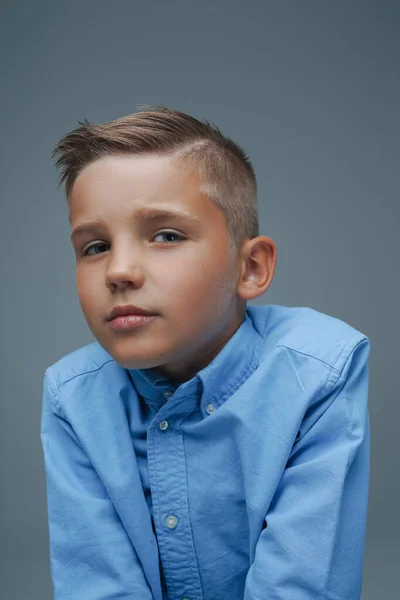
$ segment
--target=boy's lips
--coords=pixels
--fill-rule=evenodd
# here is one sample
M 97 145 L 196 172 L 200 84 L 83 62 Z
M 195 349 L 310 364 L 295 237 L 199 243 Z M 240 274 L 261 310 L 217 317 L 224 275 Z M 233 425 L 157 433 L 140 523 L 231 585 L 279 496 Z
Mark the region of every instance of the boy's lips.
M 158 315 L 137 315 L 130 314 L 128 315 L 115 317 L 115 318 L 109 321 L 109 324 L 112 329 L 116 331 L 121 330 L 130 330 L 135 328 L 140 327 L 148 323 L 154 319 Z
M 156 312 L 134 305 L 121 305 L 113 307 L 106 320 L 109 321 L 121 316 L 133 315 L 152 316 L 156 316 Z

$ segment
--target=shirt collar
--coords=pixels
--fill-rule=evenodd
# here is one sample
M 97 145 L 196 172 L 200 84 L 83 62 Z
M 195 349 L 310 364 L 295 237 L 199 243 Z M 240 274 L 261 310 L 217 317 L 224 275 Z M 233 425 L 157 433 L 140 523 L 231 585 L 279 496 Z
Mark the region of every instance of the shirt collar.
M 194 396 L 204 415 L 208 413 L 210 404 L 213 410 L 223 404 L 252 373 L 257 367 L 260 361 L 263 338 L 255 327 L 248 306 L 243 320 L 236 331 L 212 361 L 191 379 L 182 383 L 174 382 L 154 368 L 146 369 L 128 369 L 137 392 L 153 410 L 157 411 L 173 395 Z

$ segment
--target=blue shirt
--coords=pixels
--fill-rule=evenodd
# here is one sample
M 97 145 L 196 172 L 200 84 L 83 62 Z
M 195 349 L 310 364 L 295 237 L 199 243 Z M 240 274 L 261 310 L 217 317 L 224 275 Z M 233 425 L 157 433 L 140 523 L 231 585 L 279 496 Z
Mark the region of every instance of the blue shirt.
M 307 307 L 272 305 L 248 306 L 243 322 L 217 356 L 191 379 L 178 385 L 154 369 L 128 370 L 121 366 L 96 342 L 73 351 L 48 367 L 44 375 L 41 432 L 46 478 L 51 574 L 56 600 L 359 600 L 361 592 L 369 481 L 368 357 L 370 349 L 369 338 L 345 322 Z

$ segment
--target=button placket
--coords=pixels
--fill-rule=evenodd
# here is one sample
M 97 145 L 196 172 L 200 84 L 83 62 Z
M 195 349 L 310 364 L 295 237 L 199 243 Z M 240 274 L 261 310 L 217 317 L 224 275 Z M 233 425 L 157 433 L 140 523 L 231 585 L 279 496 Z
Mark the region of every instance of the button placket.
M 162 420 L 159 424 L 159 426 L 160 430 L 164 432 L 168 427 L 168 421 L 166 420 Z M 170 390 L 166 390 L 163 395 L 168 400 L 172 395 L 173 397 L 174 392 Z
M 163 563 L 167 579 L 169 578 L 179 593 L 177 600 L 189 600 L 195 596 L 201 597 L 201 587 L 193 544 L 192 534 L 189 523 L 189 516 L 186 481 L 182 475 L 185 471 L 185 454 L 183 446 L 182 434 L 177 427 L 176 422 L 171 414 L 175 398 L 171 399 L 171 412 L 166 405 L 162 407 L 162 413 L 165 418 L 157 422 L 160 433 L 155 435 L 151 441 L 149 436 L 148 456 L 149 474 L 151 484 L 155 524 L 157 532 L 160 556 Z M 180 560 L 181 566 L 178 573 L 169 566 L 173 564 L 173 557 Z M 161 393 L 167 401 L 175 393 L 164 388 Z M 186 405 L 188 414 L 191 406 L 195 399 L 191 397 Z M 164 512 L 163 508 L 168 502 L 171 512 Z M 186 415 L 178 412 L 178 423 Z M 171 423 L 171 436 L 167 430 L 169 426 L 169 419 L 173 419 Z M 172 477 L 175 484 L 171 487 L 168 483 Z

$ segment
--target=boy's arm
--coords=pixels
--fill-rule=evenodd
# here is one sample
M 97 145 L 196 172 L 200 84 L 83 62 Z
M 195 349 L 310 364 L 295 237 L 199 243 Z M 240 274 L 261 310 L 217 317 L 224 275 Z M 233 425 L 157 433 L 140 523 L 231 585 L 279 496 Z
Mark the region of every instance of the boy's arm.
M 254 560 L 248 572 L 245 587 L 244 600 L 359 600 L 361 595 L 364 547 L 368 500 L 370 435 L 368 405 L 368 359 L 370 347 L 368 338 L 363 337 L 356 345 L 329 393 L 323 400 L 327 407 L 307 432 L 295 443 L 266 517 L 266 524 L 257 543 Z
M 62 413 L 58 408 L 50 369 L 46 370 L 44 378 L 41 424 L 41 439 L 43 448 L 46 479 L 48 520 L 49 526 L 51 575 L 54 589 L 54 600 L 138 600 L 152 600 L 152 595 L 135 551 L 102 482 L 98 476 L 69 423 L 62 417 Z

